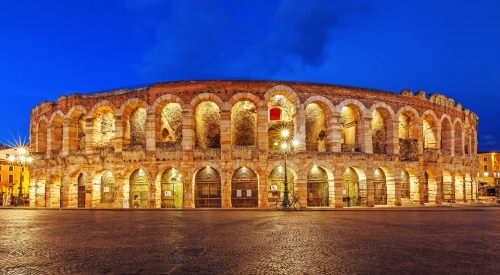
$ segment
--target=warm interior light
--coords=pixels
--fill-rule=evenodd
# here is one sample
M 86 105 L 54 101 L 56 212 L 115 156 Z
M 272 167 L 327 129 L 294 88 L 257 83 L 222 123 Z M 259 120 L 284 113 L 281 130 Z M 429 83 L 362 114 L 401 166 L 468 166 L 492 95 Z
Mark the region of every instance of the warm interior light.
M 289 132 L 289 131 L 285 129 L 285 130 L 282 131 L 281 135 L 284 137 L 288 137 L 290 133 Z

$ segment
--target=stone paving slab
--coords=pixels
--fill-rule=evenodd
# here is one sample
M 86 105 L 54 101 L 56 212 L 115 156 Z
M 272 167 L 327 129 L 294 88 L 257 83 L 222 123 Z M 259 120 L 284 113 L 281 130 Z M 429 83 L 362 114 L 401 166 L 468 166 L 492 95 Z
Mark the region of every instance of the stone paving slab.
M 405 211 L 181 211 L 146 211 L 94 210 L 90 211 L 72 210 L 56 211 L 44 209 L 0 209 L 0 274 L 500 274 L 500 208 L 468 208 L 434 207 L 409 209 Z

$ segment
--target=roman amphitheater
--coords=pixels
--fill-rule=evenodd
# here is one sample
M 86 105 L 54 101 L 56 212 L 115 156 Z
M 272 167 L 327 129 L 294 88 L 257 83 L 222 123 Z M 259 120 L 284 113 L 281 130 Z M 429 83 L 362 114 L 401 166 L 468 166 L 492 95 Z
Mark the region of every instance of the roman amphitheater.
M 477 186 L 477 115 L 442 95 L 404 90 L 399 94 L 369 89 L 307 83 L 272 81 L 181 81 L 155 84 L 147 87 L 62 96 L 55 102 L 44 101 L 32 109 L 30 131 L 31 152 L 37 159 L 37 166 L 30 170 L 29 204 L 34 207 L 135 208 L 233 208 L 246 207 L 261 208 L 274 207 L 276 201 L 283 197 L 285 172 L 290 190 L 298 194 L 303 207 L 364 207 L 430 205 L 452 202 L 465 203 L 475 199 Z M 300 142 L 296 147 L 289 146 L 287 152 L 280 145 L 293 139 Z M 284 129 L 292 133 L 285 139 L 281 134 Z

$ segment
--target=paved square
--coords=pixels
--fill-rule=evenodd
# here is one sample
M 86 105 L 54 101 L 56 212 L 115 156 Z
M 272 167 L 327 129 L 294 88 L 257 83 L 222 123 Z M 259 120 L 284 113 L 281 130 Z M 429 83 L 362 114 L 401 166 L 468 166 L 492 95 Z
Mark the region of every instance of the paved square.
M 442 208 L 420 209 L 406 210 L 287 211 L 198 211 L 141 211 L 0 209 L 0 273 L 5 274 L 500 274 L 500 208 L 470 208 L 464 209 Z

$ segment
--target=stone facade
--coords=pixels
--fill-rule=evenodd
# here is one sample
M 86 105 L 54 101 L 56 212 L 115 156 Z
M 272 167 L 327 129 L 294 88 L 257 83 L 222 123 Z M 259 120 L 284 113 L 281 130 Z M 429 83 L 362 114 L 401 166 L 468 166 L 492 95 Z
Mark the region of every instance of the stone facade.
M 30 205 L 38 207 L 135 207 L 141 208 L 248 207 L 272 207 L 283 195 L 283 180 L 286 173 L 291 191 L 299 194 L 303 207 L 331 207 L 426 204 L 439 204 L 443 202 L 464 202 L 475 199 L 477 187 L 477 116 L 445 96 L 432 93 L 427 99 L 425 92 L 404 90 L 399 94 L 360 88 L 292 82 L 250 81 L 185 81 L 154 84 L 149 87 L 96 93 L 62 96 L 55 102 L 44 102 L 34 107 L 31 116 L 30 136 L 31 150 L 38 158 L 38 166 L 30 171 Z M 283 141 L 280 132 L 284 129 L 290 130 L 292 138 L 300 141 L 301 145 L 286 155 L 286 172 L 283 167 L 285 159 L 278 143 Z

